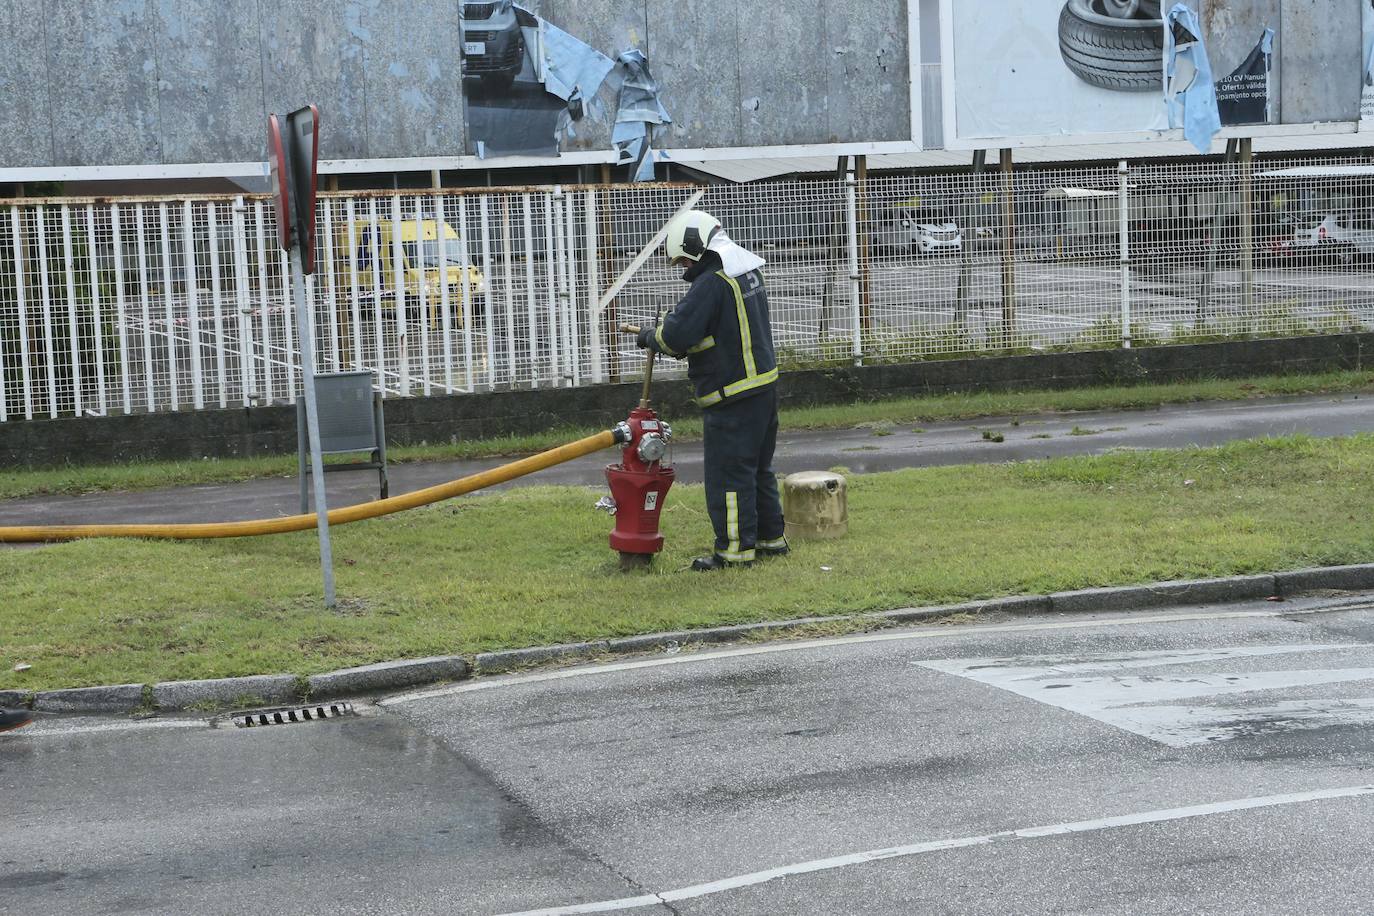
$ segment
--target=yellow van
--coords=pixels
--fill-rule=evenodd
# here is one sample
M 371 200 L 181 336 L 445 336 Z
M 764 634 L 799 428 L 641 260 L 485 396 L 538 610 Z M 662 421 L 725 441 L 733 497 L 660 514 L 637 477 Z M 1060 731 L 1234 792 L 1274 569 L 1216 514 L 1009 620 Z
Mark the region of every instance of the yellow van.
M 411 218 L 400 221 L 400 243 L 405 297 L 411 308 L 419 308 L 421 289 L 431 316 L 437 313 L 442 304 L 442 283 L 449 287 L 450 308 L 457 316 L 462 314 L 464 280 L 459 233 L 448 223 L 431 218 Z M 394 304 L 397 291 L 395 272 L 395 228 L 392 220 L 379 220 L 374 228 L 369 220 L 354 220 L 351 241 L 348 223 L 336 230 L 336 273 L 341 291 L 356 289 L 360 302 L 370 303 L 377 297 L 379 281 L 381 301 Z M 477 313 L 485 303 L 486 283 L 483 274 L 470 263 L 467 272 L 468 298 L 473 312 Z M 354 245 L 352 266 L 349 258 L 350 244 Z M 443 232 L 444 246 L 439 243 L 440 226 Z

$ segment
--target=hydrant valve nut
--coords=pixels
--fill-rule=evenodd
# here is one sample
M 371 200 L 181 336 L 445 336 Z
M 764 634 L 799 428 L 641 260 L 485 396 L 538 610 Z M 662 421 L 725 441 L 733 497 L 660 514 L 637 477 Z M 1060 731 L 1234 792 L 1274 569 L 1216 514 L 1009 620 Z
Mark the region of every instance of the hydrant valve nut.
M 650 463 L 661 460 L 666 453 L 667 447 L 666 441 L 662 436 L 655 434 L 647 434 L 641 437 L 637 450 L 640 459 L 646 463 Z

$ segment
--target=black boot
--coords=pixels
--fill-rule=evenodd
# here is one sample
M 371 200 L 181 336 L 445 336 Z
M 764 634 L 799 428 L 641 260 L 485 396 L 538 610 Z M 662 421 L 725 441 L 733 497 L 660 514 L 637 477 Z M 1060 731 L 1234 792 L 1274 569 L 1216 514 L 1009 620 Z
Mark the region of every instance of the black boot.
M 0 707 L 0 732 L 16 729 L 29 724 L 33 721 L 31 714 L 26 711 L 17 710 L 11 711 Z
M 753 565 L 751 561 L 727 561 L 717 553 L 706 557 L 695 558 L 692 562 L 691 569 L 695 571 L 702 571 L 719 570 L 728 567 L 749 567 Z

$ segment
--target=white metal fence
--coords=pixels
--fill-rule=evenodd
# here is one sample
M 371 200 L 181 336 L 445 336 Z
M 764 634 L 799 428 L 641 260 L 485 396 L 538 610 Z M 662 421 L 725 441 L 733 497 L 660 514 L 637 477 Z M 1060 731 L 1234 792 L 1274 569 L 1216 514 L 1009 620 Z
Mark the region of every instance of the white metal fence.
M 698 189 L 683 185 L 415 191 L 322 195 L 318 215 L 318 271 L 309 280 L 318 371 L 372 369 L 389 397 L 590 384 L 636 376 L 643 363 L 615 325 L 648 321 L 679 298 L 683 284 L 656 252 L 603 309 L 599 300 L 675 210 L 696 193 L 738 241 L 763 255 L 777 345 L 785 366 L 832 360 L 896 361 L 1061 347 L 1142 345 L 1240 335 L 1317 333 L 1361 329 L 1374 322 L 1374 167 L 1348 161 L 1311 169 L 1218 163 L 1003 172 L 886 176 L 862 182 L 831 179 Z M 270 203 L 248 196 L 187 199 L 0 201 L 0 420 L 258 405 L 294 400 L 296 335 L 285 256 L 277 247 Z

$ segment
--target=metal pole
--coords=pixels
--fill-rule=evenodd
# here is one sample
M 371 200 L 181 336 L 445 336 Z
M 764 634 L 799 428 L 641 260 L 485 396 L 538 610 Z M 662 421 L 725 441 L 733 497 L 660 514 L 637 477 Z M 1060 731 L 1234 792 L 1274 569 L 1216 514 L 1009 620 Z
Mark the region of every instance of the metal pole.
M 1252 142 L 1250 138 L 1240 138 L 1239 143 L 1240 169 L 1240 246 L 1242 311 L 1249 316 L 1253 307 L 1253 272 L 1254 268 L 1253 251 L 1253 165 Z
M 1130 259 L 1128 225 L 1129 209 L 1126 160 L 1119 160 L 1118 169 L 1119 247 L 1121 294 L 1121 324 L 1122 346 L 1128 350 L 1131 346 L 1131 314 Z
M 20 340 L 20 354 L 23 389 L 24 413 L 26 419 L 33 419 L 33 396 L 30 345 L 26 307 L 27 285 L 29 281 L 27 266 L 27 241 L 24 231 L 24 222 L 21 218 L 18 207 L 11 205 L 10 213 L 15 262 L 17 315 Z M 125 412 L 130 413 L 129 380 L 127 355 L 122 357 L 122 371 L 125 395 Z M 114 220 L 114 238 L 117 270 L 119 274 L 120 253 L 118 231 L 117 208 L 113 208 Z M 120 293 L 121 312 L 120 316 L 121 350 L 123 354 L 125 327 Z M 22 192 L 22 183 L 19 187 Z
M 641 397 L 638 405 L 640 409 L 648 409 L 651 405 L 650 396 L 656 353 L 652 348 L 646 348 L 646 360 Z M 618 326 L 620 332 L 632 335 L 639 335 L 642 326 L 623 324 Z M 659 315 L 660 322 L 663 316 Z
M 557 296 L 558 305 L 559 337 L 563 351 L 561 361 L 564 376 L 557 384 L 561 386 L 565 379 L 570 387 L 576 385 L 576 372 L 573 351 L 574 345 L 569 317 L 570 299 L 568 267 L 570 241 L 567 236 L 568 223 L 565 217 L 566 200 L 561 186 L 554 187 L 554 223 L 558 279 Z
M 251 407 L 254 386 L 251 361 L 253 349 L 251 325 L 251 307 L 248 296 L 248 285 L 247 232 L 244 214 L 247 207 L 242 196 L 234 198 L 231 210 L 231 222 L 234 245 L 234 276 L 239 349 L 239 369 L 242 407 Z
M 869 220 L 867 185 L 867 166 L 866 155 L 855 156 L 856 169 L 858 206 L 857 223 L 859 234 L 861 313 L 861 326 L 865 331 L 871 327 L 870 254 L 870 246 L 868 230 Z
M 325 486 L 325 473 L 323 465 L 314 379 L 314 351 L 309 314 L 310 306 L 307 302 L 301 253 L 294 245 L 289 252 L 289 259 L 294 301 L 299 331 L 300 361 L 303 383 L 304 410 L 311 465 L 323 577 L 325 605 L 327 609 L 334 609 L 336 600 Z M 394 226 L 399 235 L 399 223 Z
M 1200 327 L 1206 320 L 1209 310 L 1212 290 L 1214 285 L 1218 259 L 1218 237 L 1223 221 L 1223 192 L 1219 189 L 1213 193 L 1213 216 L 1208 234 L 1208 247 L 1207 266 L 1198 300 L 1197 313 L 1195 317 L 1195 326 Z M 1233 169 L 1238 155 L 1238 144 L 1236 139 L 1228 139 L 1225 156 L 1226 170 L 1224 174 L 1229 181 L 1233 176 Z
M 599 251 L 601 259 L 601 274 L 609 278 L 614 274 L 614 234 L 612 220 L 613 197 L 608 188 L 600 192 L 600 205 L 599 209 L 600 221 Z M 619 322 L 615 300 L 613 298 L 606 308 L 606 329 L 605 342 L 608 364 L 607 368 L 609 380 L 614 383 L 620 381 L 620 376 L 618 344 L 615 338 L 615 329 Z M 612 185 L 611 167 L 609 163 L 602 163 L 600 167 L 600 178 L 603 185 Z
M 848 260 L 850 287 L 852 350 L 852 356 L 856 365 L 861 365 L 863 356 L 862 335 L 861 275 L 859 268 L 859 252 L 857 222 L 856 179 L 853 171 L 845 175 L 845 190 Z
M 1015 323 L 1014 212 L 1012 149 L 1005 148 L 1000 151 L 1000 162 L 1003 180 L 1002 257 L 1002 347 L 1010 347 Z
M 506 320 L 505 331 L 507 360 L 506 367 L 506 382 L 513 387 L 516 374 L 516 329 L 514 315 L 514 287 L 512 267 L 513 245 L 511 230 L 510 207 L 511 193 L 504 193 L 501 197 L 502 223 L 502 259 L 505 313 Z
M 589 340 L 592 383 L 600 383 L 604 381 L 602 352 L 603 344 L 601 331 L 600 312 L 598 308 L 599 289 L 598 238 L 598 220 L 596 202 L 597 192 L 589 189 L 585 194 L 585 214 L 586 254 L 588 281 L 587 292 Z

